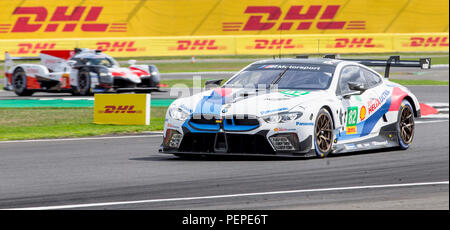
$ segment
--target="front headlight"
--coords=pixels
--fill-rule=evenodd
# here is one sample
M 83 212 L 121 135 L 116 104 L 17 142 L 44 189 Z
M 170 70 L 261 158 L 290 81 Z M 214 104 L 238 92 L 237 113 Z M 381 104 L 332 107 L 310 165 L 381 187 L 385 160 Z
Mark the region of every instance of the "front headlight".
M 179 108 L 170 108 L 169 111 L 169 116 L 174 119 L 178 120 L 183 121 L 187 119 L 188 119 L 190 114 L 183 110 Z
M 303 113 L 299 111 L 297 112 L 287 112 L 270 115 L 262 117 L 263 120 L 268 123 L 282 123 L 292 121 L 297 119 L 301 117 L 303 114 Z

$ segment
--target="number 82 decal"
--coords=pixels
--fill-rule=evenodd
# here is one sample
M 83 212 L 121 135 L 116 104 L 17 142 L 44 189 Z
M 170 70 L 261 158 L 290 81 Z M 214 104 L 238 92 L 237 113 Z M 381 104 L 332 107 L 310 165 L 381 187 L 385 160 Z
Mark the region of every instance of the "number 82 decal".
M 357 132 L 357 125 L 358 111 L 358 107 L 349 107 L 348 109 L 347 124 L 347 128 L 346 133 L 349 134 L 356 134 Z

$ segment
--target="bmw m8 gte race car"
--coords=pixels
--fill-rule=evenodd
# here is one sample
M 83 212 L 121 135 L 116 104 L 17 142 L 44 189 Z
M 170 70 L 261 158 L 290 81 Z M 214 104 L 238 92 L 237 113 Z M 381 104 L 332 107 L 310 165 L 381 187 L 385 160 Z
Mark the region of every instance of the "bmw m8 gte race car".
M 308 59 L 302 58 L 282 59 L 258 61 L 249 65 L 228 80 L 223 86 L 188 97 L 178 99 L 172 103 L 167 112 L 162 145 L 159 151 L 183 156 L 189 154 L 212 155 L 249 155 L 319 157 L 340 153 L 390 147 L 408 148 L 412 142 L 415 130 L 414 119 L 421 116 L 419 101 L 407 88 L 388 80 L 390 67 L 411 67 L 430 68 L 430 58 L 417 61 L 401 61 L 397 55 L 385 60 L 336 59 L 333 55 L 325 58 Z M 384 77 L 367 66 L 386 66 L 386 72 Z
M 129 60 L 130 67 L 126 68 L 120 67 L 118 63 L 110 56 L 98 50 L 82 49 L 78 49 L 71 50 L 44 50 L 40 52 L 39 57 L 11 57 L 7 52 L 5 59 L 5 90 L 13 91 L 20 96 L 29 96 L 36 92 L 69 92 L 75 95 L 90 95 L 97 92 L 151 91 L 159 89 L 159 72 L 155 65 L 135 65 L 135 60 Z M 40 64 L 14 64 L 12 60 L 40 60 Z

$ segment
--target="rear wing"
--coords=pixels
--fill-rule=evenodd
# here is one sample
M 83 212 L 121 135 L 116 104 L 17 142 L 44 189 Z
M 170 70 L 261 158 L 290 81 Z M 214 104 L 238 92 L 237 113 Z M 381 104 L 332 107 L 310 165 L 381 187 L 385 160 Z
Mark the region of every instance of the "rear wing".
M 423 69 L 430 69 L 431 67 L 431 58 L 421 58 L 417 61 L 411 60 L 400 60 L 400 56 L 390 56 L 387 60 L 369 59 L 340 59 L 342 58 L 337 59 L 335 55 L 325 55 L 324 58 L 336 59 L 339 60 L 356 62 L 363 65 L 368 66 L 375 66 L 386 67 L 385 70 L 385 78 L 388 78 L 389 76 L 390 71 L 390 67 L 415 67 Z
M 5 55 L 4 70 L 6 74 L 8 68 L 13 66 L 14 64 L 14 60 L 29 61 L 36 60 L 40 60 L 40 57 L 12 57 L 6 50 Z

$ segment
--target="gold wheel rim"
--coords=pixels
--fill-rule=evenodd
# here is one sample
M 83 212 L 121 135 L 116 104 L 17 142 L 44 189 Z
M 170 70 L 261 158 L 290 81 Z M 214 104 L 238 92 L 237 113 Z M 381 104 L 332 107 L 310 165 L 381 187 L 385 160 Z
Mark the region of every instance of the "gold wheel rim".
M 401 109 L 400 124 L 400 136 L 402 140 L 405 144 L 407 144 L 411 143 L 414 135 L 414 130 L 415 126 L 413 116 L 413 114 L 409 106 L 404 106 L 402 110 Z
M 315 131 L 316 142 L 317 146 L 321 152 L 327 152 L 330 150 L 332 142 L 332 125 L 330 117 L 325 114 L 321 114 L 318 119 L 317 122 L 316 126 Z

